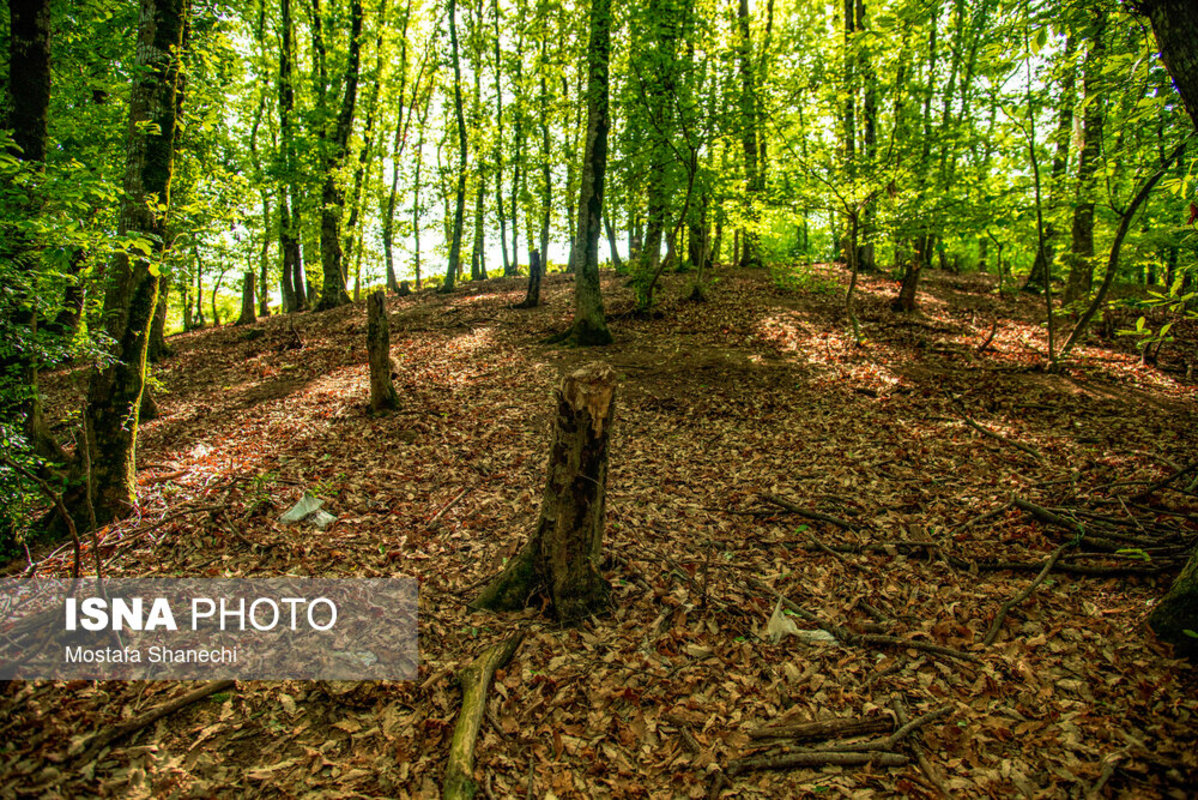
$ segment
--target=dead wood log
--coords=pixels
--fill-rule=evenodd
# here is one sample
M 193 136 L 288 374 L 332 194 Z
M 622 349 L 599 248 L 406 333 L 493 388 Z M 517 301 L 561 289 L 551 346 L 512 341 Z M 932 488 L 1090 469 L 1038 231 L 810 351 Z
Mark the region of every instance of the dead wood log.
M 219 680 L 206 683 L 191 691 L 165 703 L 159 705 L 130 720 L 98 733 L 90 739 L 79 759 L 85 764 L 93 760 L 102 750 L 113 742 L 137 732 L 159 720 L 197 701 L 235 685 L 235 680 Z
M 942 797 L 947 798 L 952 796 L 948 791 L 940 777 L 932 767 L 920 744 L 916 742 L 913 747 L 916 754 L 917 762 L 927 778 L 939 792 Z M 896 697 L 893 698 L 891 706 L 895 713 L 900 726 L 907 727 L 908 717 L 905 707 L 900 698 Z
M 543 591 L 551 600 L 554 614 L 561 622 L 576 622 L 607 607 L 610 589 L 600 572 L 608 461 L 608 448 L 615 409 L 616 373 L 609 365 L 595 361 L 565 376 L 555 392 L 557 412 L 538 525 L 522 549 L 470 606 L 474 608 L 502 611 L 522 610 L 531 597 Z
M 1072 546 L 1070 542 L 1056 548 L 1045 563 L 1040 572 L 1032 582 L 1014 597 L 1003 603 L 982 642 L 986 646 L 990 646 L 997 637 L 1008 613 L 1017 605 L 1027 599 L 1039 584 L 1044 581 L 1066 549 Z
M 475 745 L 485 712 L 487 692 L 496 670 L 505 667 L 511 660 L 523 637 L 523 633 L 519 633 L 490 647 L 458 674 L 463 693 L 462 708 L 453 733 L 443 787 L 443 800 L 468 800 L 473 797 L 478 787 L 472 777 Z
M 370 372 L 370 407 L 372 411 L 377 412 L 399 408 L 399 399 L 392 382 L 392 364 L 390 353 L 389 325 L 385 303 L 385 291 L 380 289 L 371 293 L 367 299 L 368 319 L 367 344 Z

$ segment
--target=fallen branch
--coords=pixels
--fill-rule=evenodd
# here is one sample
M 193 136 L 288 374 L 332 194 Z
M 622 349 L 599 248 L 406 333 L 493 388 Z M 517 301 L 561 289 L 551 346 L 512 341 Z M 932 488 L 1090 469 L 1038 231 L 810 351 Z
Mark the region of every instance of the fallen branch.
M 940 777 L 933 769 L 921 746 L 917 742 L 913 748 L 916 754 L 917 762 L 927 778 L 943 797 L 947 799 L 951 796 Z M 897 696 L 893 698 L 891 706 L 895 713 L 900 726 L 906 727 L 908 723 L 908 718 L 905 707 L 901 700 Z
M 854 736 L 884 731 L 892 728 L 893 722 L 885 717 L 864 719 L 852 718 L 837 718 L 808 722 L 759 727 L 748 731 L 749 737 L 755 739 L 780 738 L 799 740 L 821 739 Z
M 960 416 L 965 423 L 978 432 L 1011 446 L 1031 456 L 1038 462 L 1043 463 L 1044 459 L 1041 453 L 1036 449 L 984 427 L 963 413 Z
M 856 532 L 858 528 L 851 523 L 841 518 L 819 512 L 807 510 L 784 498 L 766 493 L 758 494 L 763 500 L 780 507 L 791 513 L 813 520 L 825 522 L 842 528 L 851 532 Z
M 1012 502 L 1008 502 L 999 507 L 978 515 L 949 529 L 948 533 L 951 534 L 974 526 L 998 517 L 1007 511 L 1012 506 Z
M 998 321 L 996 317 L 993 323 L 989 334 L 985 340 L 977 349 L 977 353 L 980 354 L 984 353 L 988 349 L 989 349 L 995 337 L 998 330 Z
M 734 775 L 751 770 L 771 770 L 834 765 L 843 766 L 903 766 L 909 762 L 909 757 L 898 753 L 884 752 L 843 752 L 828 750 L 812 750 L 791 752 L 775 756 L 765 756 L 740 759 L 731 762 L 728 767 L 728 774 Z
M 132 719 L 96 734 L 88 743 L 80 758 L 84 764 L 89 763 L 106 747 L 115 741 L 142 730 L 162 718 L 197 701 L 235 685 L 235 680 L 219 680 L 206 683 L 188 693 L 155 707 Z
M 1157 491 L 1171 484 L 1181 478 L 1198 470 L 1198 462 L 1194 462 L 1183 469 L 1178 470 L 1168 477 L 1159 480 L 1151 484 L 1145 489 L 1131 498 L 1133 502 L 1141 502 L 1146 499 Z
M 889 736 L 878 740 L 863 742 L 831 745 L 828 749 L 839 752 L 853 752 L 890 751 L 913 732 L 934 720 L 947 715 L 952 711 L 952 706 L 943 706 L 911 721 L 900 723 L 900 727 Z
M 496 670 L 504 666 L 511 660 L 523 637 L 523 633 L 518 633 L 499 643 L 488 648 L 474 661 L 459 672 L 463 694 L 462 709 L 455 727 L 450 746 L 450 752 L 445 774 L 443 793 L 444 800 L 467 800 L 475 794 L 478 787 L 472 777 L 475 745 L 485 710 L 486 694 Z
M 1072 546 L 1071 542 L 1058 546 L 1052 553 L 1035 579 L 1019 593 L 1001 606 L 990 628 L 982 641 L 983 645 L 990 646 L 997 637 L 1008 613 L 1014 607 L 1028 598 L 1038 585 L 1044 581 L 1058 560 L 1067 548 Z
M 470 486 L 464 489 L 430 519 L 426 526 L 429 530 L 435 528 L 438 522 L 442 516 L 454 507 L 477 487 L 475 486 Z

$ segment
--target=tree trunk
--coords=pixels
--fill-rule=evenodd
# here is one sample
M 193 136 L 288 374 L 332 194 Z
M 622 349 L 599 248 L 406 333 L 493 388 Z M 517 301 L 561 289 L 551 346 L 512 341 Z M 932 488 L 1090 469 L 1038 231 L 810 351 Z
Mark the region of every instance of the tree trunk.
M 148 257 L 131 258 L 128 252 L 117 252 L 110 267 L 104 314 L 106 331 L 114 343 L 115 362 L 91 373 L 85 413 L 95 520 L 102 523 L 127 515 L 136 502 L 136 447 L 150 327 L 159 289 L 158 270 Z M 121 236 L 143 236 L 152 242 L 153 257 L 159 255 L 166 236 L 165 216 L 157 207 L 169 207 L 178 106 L 179 56 L 183 46 L 187 9 L 185 0 L 142 0 L 135 77 L 130 98 L 127 161 L 118 230 Z
M 584 346 L 609 344 L 613 339 L 606 324 L 598 266 L 598 241 L 600 234 L 604 183 L 607 161 L 607 140 L 610 123 L 609 112 L 609 75 L 611 12 L 611 0 L 592 0 L 590 15 L 587 98 L 588 118 L 578 206 L 575 295 L 575 317 L 571 328 L 556 339 Z
M 1198 127 L 1198 49 L 1193 45 L 1198 39 L 1198 7 L 1190 0 L 1142 0 L 1137 6 L 1149 16 L 1161 53 L 1161 57 L 1181 95 L 1184 104 L 1196 127 Z
M 13 144 L 20 150 L 15 156 L 27 162 L 45 162 L 47 142 L 47 117 L 51 88 L 50 49 L 50 0 L 9 0 L 9 58 L 7 87 L 8 111 L 6 125 L 13 133 Z
M 610 433 L 614 418 L 616 377 L 612 367 L 596 361 L 566 376 L 554 393 L 557 412 L 539 521 L 529 541 L 500 574 L 483 591 L 471 607 L 498 611 L 523 609 L 530 597 L 541 592 L 548 596 L 556 619 L 566 623 L 576 622 L 606 608 L 610 588 L 599 572 L 604 524 L 605 499 Z M 596 0 L 596 5 L 606 4 L 607 0 Z
M 530 252 L 530 266 L 528 287 L 525 299 L 514 307 L 524 309 L 540 306 L 540 291 L 542 276 L 544 271 L 541 262 L 540 251 L 535 249 Z
M 610 210 L 603 215 L 604 226 L 608 242 L 612 265 L 617 271 L 622 270 L 624 266 L 623 262 L 618 252 L 617 241 L 615 231 L 610 218 Z
M 761 189 L 758 160 L 759 156 L 757 141 L 757 101 L 754 76 L 748 0 L 739 0 L 737 16 L 739 63 L 741 81 L 740 98 L 740 123 L 744 164 L 746 199 L 750 227 L 744 230 L 741 242 L 739 265 L 743 268 L 761 267 L 757 233 L 752 227 L 756 219 L 755 205 Z
M 343 81 L 344 91 L 331 142 L 327 143 L 323 161 L 324 180 L 321 193 L 321 264 L 323 281 L 317 310 L 327 310 L 349 302 L 341 239 L 341 217 L 345 203 L 345 193 L 338 180 L 338 174 L 347 156 L 349 138 L 352 131 L 360 64 L 360 43 L 363 19 L 362 0 L 350 0 L 351 18 L 347 60 Z M 320 43 L 318 57 L 323 68 L 323 45 Z M 325 131 L 322 123 L 321 134 L 324 139 Z M 319 20 L 319 15 L 314 12 L 314 18 Z
M 367 299 L 368 321 L 367 344 L 370 372 L 370 409 L 376 412 L 398 408 L 399 400 L 391 378 L 393 368 L 390 353 L 389 324 L 385 301 L 385 292 L 380 289 L 371 293 Z
M 244 273 L 243 279 L 241 311 L 235 325 L 239 326 L 256 323 L 255 304 L 255 276 L 253 270 L 249 270 Z
M 160 289 L 151 326 L 150 340 L 147 353 L 148 360 L 152 363 L 157 363 L 173 354 L 172 350 L 165 342 L 165 326 L 168 308 L 169 288 L 169 281 L 163 277 L 160 281 Z
M 899 294 L 892 304 L 892 310 L 900 312 L 911 312 L 917 309 L 917 292 L 922 270 L 926 266 L 932 237 L 928 236 L 918 236 L 915 240 L 914 252 L 908 264 L 903 276 Z
M 1176 655 L 1198 660 L 1198 627 L 1198 548 L 1195 548 L 1183 569 L 1165 596 L 1149 615 L 1148 620 L 1149 625 L 1159 638 L 1174 645 Z
M 1083 65 L 1083 81 L 1085 98 L 1083 116 L 1083 138 L 1078 163 L 1078 201 L 1074 208 L 1069 276 L 1062 299 L 1065 305 L 1088 295 L 1092 287 L 1094 266 L 1094 191 L 1093 180 L 1101 154 L 1104 122 L 1104 98 L 1100 96 L 1105 49 L 1104 38 L 1106 23 L 1106 10 L 1100 10 L 1097 26 Z
M 461 84 L 461 73 L 456 18 L 456 0 L 448 0 L 448 14 L 451 48 L 451 58 L 454 76 L 453 87 L 454 105 L 458 139 L 458 163 L 453 222 L 450 234 L 450 248 L 445 280 L 440 291 L 447 293 L 453 291 L 461 264 L 461 250 L 464 222 L 466 195 L 467 135 L 465 123 Z

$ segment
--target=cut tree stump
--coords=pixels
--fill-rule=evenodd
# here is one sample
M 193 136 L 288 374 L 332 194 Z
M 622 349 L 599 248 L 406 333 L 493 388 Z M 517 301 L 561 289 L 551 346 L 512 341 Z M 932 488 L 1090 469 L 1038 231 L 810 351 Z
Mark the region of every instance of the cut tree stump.
M 391 380 L 392 366 L 390 355 L 389 326 L 385 304 L 385 293 L 381 289 L 373 292 L 367 297 L 368 319 L 367 341 L 370 370 L 370 406 L 372 411 L 377 412 L 399 408 L 399 399 Z
M 567 375 L 554 393 L 557 411 L 539 520 L 531 537 L 521 550 L 470 606 L 474 608 L 501 611 L 522 610 L 533 596 L 547 594 L 557 620 L 567 623 L 576 622 L 607 607 L 609 588 L 599 571 L 603 531 L 609 443 L 615 405 L 616 374 L 610 365 L 595 361 Z
M 1148 616 L 1148 623 L 1159 638 L 1174 645 L 1176 655 L 1198 661 L 1198 639 L 1188 631 L 1198 635 L 1198 548 L 1195 548 L 1183 569 L 1166 595 Z
M 458 676 L 463 692 L 462 708 L 454 729 L 443 787 L 443 800 L 467 800 L 474 797 L 478 787 L 472 777 L 475 745 L 486 708 L 486 694 L 496 670 L 504 667 L 512 658 L 522 639 L 522 634 L 517 634 L 487 649 L 474 661 L 459 672 Z

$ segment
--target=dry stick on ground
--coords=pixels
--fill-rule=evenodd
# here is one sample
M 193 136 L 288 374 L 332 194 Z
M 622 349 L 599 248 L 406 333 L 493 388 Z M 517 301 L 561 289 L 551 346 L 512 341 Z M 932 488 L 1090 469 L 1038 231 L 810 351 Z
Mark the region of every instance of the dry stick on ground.
M 823 621 L 816 615 L 799 606 L 772 587 L 751 575 L 749 579 L 754 585 L 781 600 L 786 607 L 802 618 L 815 624 L 845 643 L 852 644 L 892 647 L 903 647 L 946 656 L 969 662 L 977 663 L 980 659 L 970 654 L 948 647 L 926 642 L 879 634 L 857 634 L 841 626 Z
M 972 428 L 982 434 L 993 438 L 1008 445 L 1016 448 L 1032 457 L 1038 462 L 1043 463 L 1044 459 L 1041 453 L 1036 449 L 991 430 L 981 425 L 963 413 L 960 413 L 961 419 Z
M 914 745 L 917 762 L 927 778 L 940 793 L 942 797 L 947 798 L 951 796 L 940 778 L 933 769 L 919 742 Z M 908 718 L 905 707 L 900 698 L 896 696 L 892 700 L 891 706 L 895 713 L 900 726 L 906 727 L 908 723 Z
M 459 676 L 463 693 L 462 707 L 451 741 L 449 758 L 446 769 L 443 791 L 444 800 L 468 799 L 474 796 L 477 786 L 472 777 L 475 745 L 485 710 L 487 691 L 496 670 L 503 667 L 511 660 L 523 637 L 522 632 L 486 649 L 475 661 L 460 671 Z
M 799 506 L 790 500 L 774 495 L 766 493 L 758 494 L 763 500 L 780 507 L 787 511 L 812 520 L 826 522 L 842 528 L 851 532 L 857 532 L 857 527 L 844 519 L 814 511 L 810 511 Z
M 99 733 L 91 739 L 80 757 L 83 764 L 90 762 L 106 747 L 113 742 L 143 729 L 164 717 L 201 699 L 235 685 L 235 680 L 219 680 L 206 683 L 188 693 L 153 708 L 134 718 Z
M 1133 502 L 1140 502 L 1146 499 L 1154 493 L 1183 477 L 1198 470 L 1198 462 L 1194 462 L 1188 466 L 1163 479 L 1157 481 L 1151 484 L 1145 489 L 1131 498 Z
M 996 335 L 998 328 L 998 321 L 996 317 L 993 323 L 989 334 L 985 340 L 977 349 L 978 354 L 984 353 L 991 345 Z
M 1056 548 L 1045 563 L 1042 569 L 1033 581 L 1020 592 L 1001 606 L 990 628 L 982 641 L 985 646 L 990 646 L 997 637 L 1008 613 L 1013 608 L 1028 598 L 1038 585 L 1044 581 L 1065 550 L 1074 544 L 1066 543 Z
M 798 723 L 759 727 L 748 731 L 749 737 L 753 739 L 782 738 L 797 740 L 820 739 L 854 736 L 884 731 L 892 728 L 891 719 L 882 718 L 837 718 Z
M 978 515 L 949 529 L 948 534 L 952 534 L 960 530 L 967 529 L 973 526 L 990 520 L 1002 515 L 1013 505 L 1009 501 L 1003 505 L 990 511 Z
M 730 763 L 727 772 L 733 776 L 749 770 L 772 769 L 788 769 L 798 767 L 809 767 L 834 765 L 843 766 L 862 766 L 871 764 L 877 766 L 903 766 L 909 762 L 909 758 L 903 754 L 888 752 L 844 752 L 828 750 L 815 750 L 791 752 L 776 756 L 764 756 L 739 759 Z
M 430 519 L 426 526 L 429 530 L 435 528 L 441 517 L 455 506 L 476 488 L 476 485 L 465 488 Z
M 1079 541 L 1083 540 L 1098 547 L 1114 551 L 1121 549 L 1122 545 L 1104 537 L 1091 534 L 1086 531 L 1085 527 L 1075 521 L 1062 516 L 1043 507 L 1017 497 L 1012 497 L 1012 504 L 1021 509 L 1031 514 L 1042 522 L 1058 526 L 1074 532 Z

